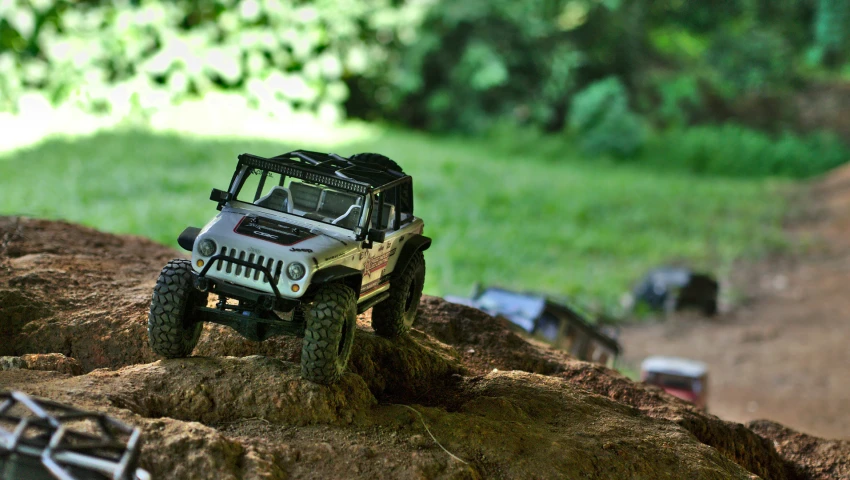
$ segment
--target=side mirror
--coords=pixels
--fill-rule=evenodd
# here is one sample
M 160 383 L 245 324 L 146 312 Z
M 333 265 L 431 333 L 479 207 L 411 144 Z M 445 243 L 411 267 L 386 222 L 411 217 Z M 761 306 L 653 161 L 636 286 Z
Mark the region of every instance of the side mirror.
M 210 195 L 210 200 L 214 201 L 218 203 L 218 208 L 220 211 L 224 204 L 232 200 L 233 196 L 230 192 L 225 191 L 215 188 L 213 188 Z
M 370 229 L 367 236 L 368 240 L 372 242 L 383 243 L 385 240 L 386 230 L 376 229 Z
M 212 200 L 221 203 L 225 203 L 232 200 L 232 193 L 215 188 L 213 188 L 210 195 L 210 200 Z

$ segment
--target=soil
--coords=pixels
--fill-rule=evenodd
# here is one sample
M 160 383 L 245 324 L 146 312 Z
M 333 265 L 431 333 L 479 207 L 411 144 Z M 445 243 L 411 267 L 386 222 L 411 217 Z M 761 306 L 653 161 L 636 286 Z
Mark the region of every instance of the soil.
M 578 361 L 562 352 L 518 336 L 504 320 L 433 297 L 423 297 L 412 335 L 393 341 L 376 336 L 369 326 L 369 313 L 360 317 L 349 371 L 336 386 L 320 386 L 300 379 L 299 368 L 300 339 L 280 336 L 261 343 L 247 341 L 225 327 L 207 324 L 193 358 L 159 360 L 147 346 L 146 322 L 151 293 L 160 267 L 181 253 L 137 237 L 114 236 L 71 224 L 0 216 L 0 357 L 0 390 L 13 389 L 117 417 L 142 429 L 145 441 L 139 462 L 157 478 L 571 478 L 850 478 L 850 443 L 818 439 L 766 421 L 746 426 L 706 414 L 652 386 L 635 383 L 606 367 Z
M 706 362 L 710 369 L 708 410 L 726 420 L 741 422 L 769 419 L 805 433 L 821 437 L 850 440 L 850 349 L 847 344 L 850 333 L 850 297 L 847 285 L 850 280 L 850 181 L 850 167 L 845 167 L 812 182 L 803 198 L 795 199 L 799 209 L 789 221 L 788 229 L 797 241 L 799 254 L 739 265 L 728 284 L 743 300 L 728 312 L 711 319 L 688 314 L 676 316 L 652 325 L 633 325 L 621 331 L 625 360 L 636 366 L 643 357 L 652 354 L 684 356 Z

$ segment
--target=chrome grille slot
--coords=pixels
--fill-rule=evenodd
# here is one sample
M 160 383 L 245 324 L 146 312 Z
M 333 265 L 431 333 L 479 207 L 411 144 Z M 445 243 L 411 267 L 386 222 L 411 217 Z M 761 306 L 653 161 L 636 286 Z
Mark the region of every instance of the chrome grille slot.
M 221 272 L 223 261 L 217 261 L 216 264 L 216 270 Z M 222 245 L 220 253 L 218 254 L 222 255 L 226 255 L 227 251 L 227 247 Z
M 274 275 L 273 274 L 274 259 L 270 258 L 268 259 L 267 260 L 266 267 L 270 274 Z M 269 278 L 264 275 L 264 280 L 263 278 L 264 283 L 269 283 Z
M 261 273 L 260 269 L 255 269 L 254 274 L 254 279 L 255 281 L 259 280 Z M 264 256 L 260 255 L 257 261 L 257 264 L 262 265 L 263 265 L 264 261 Z M 262 276 L 265 278 L 265 275 Z
M 274 274 L 274 282 L 275 284 L 279 283 L 280 277 L 283 267 L 283 263 L 280 259 L 279 261 L 278 259 L 276 268 Z
M 233 268 L 233 264 L 231 262 L 227 262 L 226 269 L 226 273 L 230 274 L 231 273 Z M 235 257 L 236 253 L 236 249 L 231 248 L 230 251 L 229 256 L 231 257 Z M 237 273 L 238 275 L 238 271 L 237 269 Z
M 242 273 L 243 269 L 242 265 L 236 265 L 235 275 L 238 276 Z M 238 259 L 241 260 L 245 260 L 245 252 L 243 251 L 239 251 L 239 254 Z
M 246 267 L 245 272 L 245 277 L 250 278 L 252 274 L 254 269 L 250 267 Z M 250 263 L 253 263 L 255 257 L 255 253 L 251 253 L 248 257 L 247 261 Z

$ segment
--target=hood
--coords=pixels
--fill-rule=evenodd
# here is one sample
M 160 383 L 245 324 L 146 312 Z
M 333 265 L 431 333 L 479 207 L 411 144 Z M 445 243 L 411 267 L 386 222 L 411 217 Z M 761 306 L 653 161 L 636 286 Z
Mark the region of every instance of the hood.
M 316 237 L 318 233 L 312 231 L 308 228 L 296 225 L 279 220 L 255 215 L 244 215 L 238 221 L 233 231 L 238 234 L 254 238 L 284 246 L 291 246 Z

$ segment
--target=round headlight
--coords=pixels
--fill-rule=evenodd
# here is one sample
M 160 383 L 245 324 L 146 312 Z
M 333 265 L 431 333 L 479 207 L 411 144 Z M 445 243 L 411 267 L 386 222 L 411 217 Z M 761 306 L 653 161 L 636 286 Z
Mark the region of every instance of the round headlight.
M 306 270 L 304 266 L 299 263 L 296 262 L 289 264 L 286 270 L 288 277 L 292 280 L 299 280 L 305 276 Z
M 198 251 L 201 255 L 206 256 L 210 256 L 214 254 L 217 250 L 217 246 L 215 242 L 211 239 L 208 238 L 201 241 L 198 246 Z

